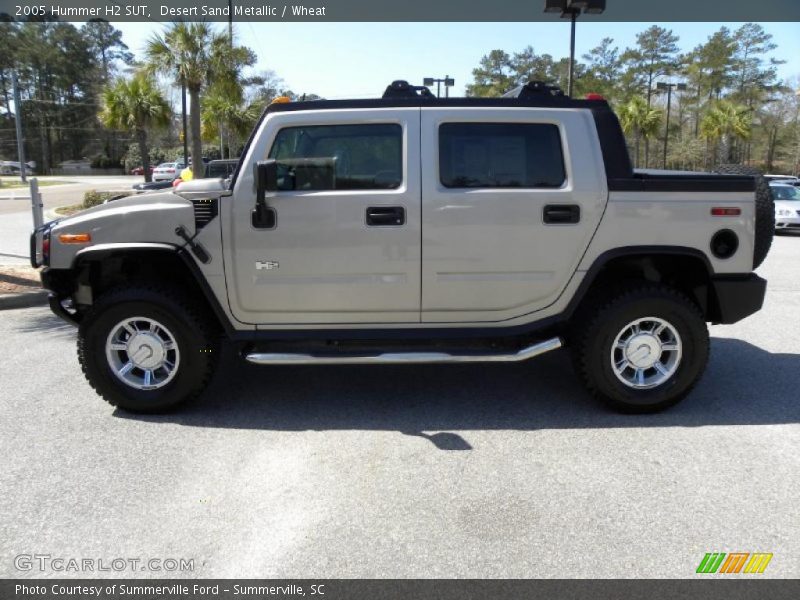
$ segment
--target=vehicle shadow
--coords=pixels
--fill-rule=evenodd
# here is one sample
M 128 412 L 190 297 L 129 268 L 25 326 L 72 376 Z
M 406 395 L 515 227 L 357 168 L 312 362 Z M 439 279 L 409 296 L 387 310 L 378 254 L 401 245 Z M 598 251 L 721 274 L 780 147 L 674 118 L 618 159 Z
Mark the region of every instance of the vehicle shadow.
M 40 310 L 30 311 L 23 322 L 15 328 L 24 333 L 41 333 L 48 336 L 74 338 L 75 337 L 76 327 L 70 324 L 43 307 Z
M 114 416 L 154 423 L 178 423 L 186 426 L 289 431 L 320 430 L 388 430 L 424 437 L 443 450 L 470 450 L 469 444 L 453 432 L 463 430 L 520 430 L 633 427 L 688 427 L 718 425 L 781 424 L 800 422 L 800 405 L 797 401 L 800 366 L 800 354 L 774 354 L 738 339 L 712 338 L 712 355 L 707 373 L 692 394 L 675 408 L 656 415 L 619 415 L 593 400 L 580 385 L 565 351 L 550 353 L 528 363 L 506 364 L 395 366 L 316 366 L 262 367 L 244 363 L 227 351 L 214 381 L 198 401 L 166 415 L 136 415 L 117 410 Z

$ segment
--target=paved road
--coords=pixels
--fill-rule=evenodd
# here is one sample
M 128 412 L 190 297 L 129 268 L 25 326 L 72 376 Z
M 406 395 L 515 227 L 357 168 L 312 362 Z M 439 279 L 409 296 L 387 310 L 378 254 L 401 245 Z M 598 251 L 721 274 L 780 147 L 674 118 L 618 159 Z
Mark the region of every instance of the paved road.
M 33 225 L 33 221 L 29 196 L 10 199 L 8 195 L 22 196 L 29 193 L 25 190 L 14 189 L 0 192 L 0 264 L 28 264 L 29 238 Z M 66 183 L 62 185 L 44 186 L 40 188 L 45 210 L 81 202 L 86 191 L 93 189 L 108 191 L 129 190 L 133 184 L 144 178 L 133 176 L 72 176 L 70 177 L 39 177 L 41 181 L 53 180 Z
M 690 577 L 706 551 L 766 551 L 775 555 L 764 576 L 800 578 L 800 318 L 800 238 L 780 237 L 762 272 L 771 279 L 765 310 L 737 325 L 713 327 L 712 363 L 694 395 L 666 414 L 640 417 L 615 415 L 594 404 L 580 388 L 563 353 L 553 353 L 528 364 L 436 367 L 267 368 L 241 364 L 228 355 L 213 385 L 199 402 L 172 416 L 132 416 L 109 408 L 84 383 L 75 360 L 73 330 L 41 309 L 10 311 L 0 317 L 0 554 L 0 577 L 36 574 L 15 572 L 12 558 L 21 553 L 43 553 L 70 558 L 191 558 L 198 576 L 365 577 Z

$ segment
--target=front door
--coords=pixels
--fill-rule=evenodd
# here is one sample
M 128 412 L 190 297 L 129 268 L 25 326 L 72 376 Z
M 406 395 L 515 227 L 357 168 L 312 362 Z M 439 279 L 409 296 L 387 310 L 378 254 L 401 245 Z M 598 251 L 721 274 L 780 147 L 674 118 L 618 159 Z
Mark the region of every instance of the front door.
M 266 118 L 246 159 L 246 165 L 236 183 L 226 230 L 226 270 L 231 311 L 241 322 L 269 325 L 359 323 L 407 323 L 420 321 L 420 229 L 421 222 L 420 161 L 409 159 L 409 147 L 416 158 L 419 145 L 419 108 L 393 109 L 358 111 L 357 118 L 345 110 L 279 112 Z M 266 199 L 275 217 L 269 228 L 254 227 L 251 217 L 255 196 L 252 163 L 269 158 L 278 160 L 279 191 Z

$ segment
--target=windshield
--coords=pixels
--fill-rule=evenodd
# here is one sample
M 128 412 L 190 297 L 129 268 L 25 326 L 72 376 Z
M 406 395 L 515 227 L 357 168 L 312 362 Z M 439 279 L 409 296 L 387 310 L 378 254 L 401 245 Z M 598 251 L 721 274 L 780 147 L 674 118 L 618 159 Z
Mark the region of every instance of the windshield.
M 773 199 L 777 200 L 781 200 L 800 201 L 800 193 L 797 188 L 789 186 L 772 186 Z

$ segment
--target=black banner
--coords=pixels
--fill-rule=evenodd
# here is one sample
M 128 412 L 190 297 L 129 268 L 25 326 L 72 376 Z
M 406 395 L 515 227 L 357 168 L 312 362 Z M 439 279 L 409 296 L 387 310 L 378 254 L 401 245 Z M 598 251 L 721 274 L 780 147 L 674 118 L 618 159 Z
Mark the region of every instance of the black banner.
M 60 20 L 80 22 L 98 18 L 113 22 L 226 21 L 232 21 L 405 22 L 486 22 L 559 21 L 560 13 L 544 13 L 545 0 L 453 0 L 449 1 L 409 0 L 299 0 L 295 3 L 261 0 L 102 0 L 0 0 L 0 11 L 14 19 L 56 17 Z M 800 22 L 800 0 L 788 0 L 607 0 L 604 13 L 583 15 L 582 19 L 612 22 L 632 21 L 639 22 L 706 21 L 711 22 Z
M 42 579 L 0 580 L 0 599 L 5 600 L 58 600 L 119 599 L 153 600 L 170 599 L 199 600 L 250 600 L 270 598 L 312 598 L 322 600 L 472 600 L 538 598 L 549 600 L 570 599 L 605 600 L 634 599 L 651 600 L 687 598 L 701 598 L 708 600 L 770 599 L 777 600 L 800 598 L 800 580 L 743 579 L 739 576 L 728 578 L 714 575 L 707 578 L 690 580 L 335 580 L 262 580 L 254 579 L 196 580 L 142 579 L 96 580 Z

